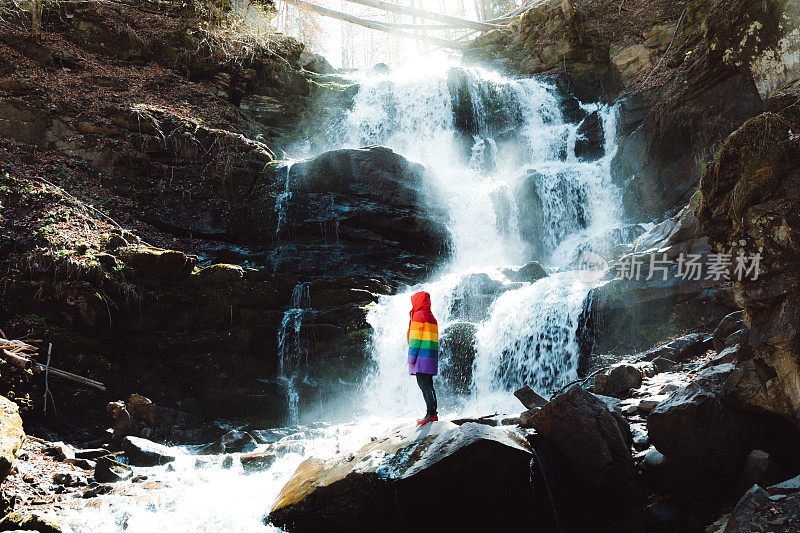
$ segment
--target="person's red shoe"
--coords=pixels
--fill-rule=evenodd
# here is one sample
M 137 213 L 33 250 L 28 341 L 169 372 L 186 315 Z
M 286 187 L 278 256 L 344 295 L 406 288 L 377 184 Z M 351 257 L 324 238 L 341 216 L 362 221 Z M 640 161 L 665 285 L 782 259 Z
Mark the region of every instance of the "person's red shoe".
M 425 417 L 427 418 L 417 420 L 416 424 L 419 426 L 432 422 L 438 421 L 438 416 L 436 415 L 431 415 L 433 416 Z

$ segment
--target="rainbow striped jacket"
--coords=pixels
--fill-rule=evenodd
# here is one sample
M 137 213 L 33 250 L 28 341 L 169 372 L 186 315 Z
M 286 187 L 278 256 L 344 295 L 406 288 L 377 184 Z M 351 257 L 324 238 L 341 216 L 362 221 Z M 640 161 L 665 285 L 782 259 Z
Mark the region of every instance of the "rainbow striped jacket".
M 409 371 L 411 375 L 419 373 L 436 375 L 438 371 L 438 324 L 430 309 L 430 295 L 426 292 L 418 292 L 411 296 L 412 306 L 408 335 L 408 357 Z

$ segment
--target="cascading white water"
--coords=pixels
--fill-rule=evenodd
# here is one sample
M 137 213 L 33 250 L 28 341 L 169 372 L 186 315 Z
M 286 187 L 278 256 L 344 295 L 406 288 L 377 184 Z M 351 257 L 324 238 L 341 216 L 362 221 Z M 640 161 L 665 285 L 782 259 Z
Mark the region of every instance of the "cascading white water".
M 610 180 L 610 161 L 615 152 L 615 109 L 585 105 L 585 112 L 599 111 L 605 130 L 605 157 L 588 163 L 575 157 L 578 124 L 565 123 L 559 110 L 559 99 L 553 87 L 536 80 L 510 80 L 479 69 L 462 70 L 470 100 L 470 126 L 473 130 L 468 156 L 464 157 L 463 133 L 458 131 L 456 117 L 459 111 L 444 71 L 426 72 L 404 70 L 362 80 L 353 108 L 334 135 L 338 146 L 383 145 L 432 169 L 449 210 L 452 256 L 446 266 L 428 281 L 401 294 L 383 297 L 368 315 L 368 322 L 374 329 L 371 354 L 376 367 L 365 383 L 368 409 L 375 413 L 398 415 L 422 403 L 415 384 L 403 371 L 410 293 L 423 288 L 432 294 L 433 310 L 440 323 L 440 334 L 455 322 L 471 321 L 476 325 L 475 360 L 469 396 L 438 395 L 446 411 L 469 405 L 475 409 L 515 409 L 508 393 L 526 382 L 543 393 L 576 376 L 579 351 L 577 336 L 579 317 L 590 288 L 570 272 L 561 272 L 534 283 L 515 284 L 501 274 L 498 268 L 539 259 L 555 271 L 569 268 L 582 246 L 620 224 L 619 193 Z M 499 284 L 494 295 L 500 294 L 485 316 L 465 318 L 454 305 L 475 280 L 485 284 L 487 277 Z M 539 245 L 532 246 L 523 231 L 534 231 Z M 534 211 L 537 225 L 522 229 Z
M 293 161 L 286 161 L 285 172 L 284 191 L 279 194 L 276 199 L 277 220 L 276 225 L 276 237 L 280 240 L 282 231 L 286 223 L 288 205 L 291 199 L 291 170 L 293 165 Z
M 307 339 L 303 336 L 301 331 L 303 319 L 311 304 L 308 283 L 298 283 L 293 289 L 291 301 L 291 307 L 284 312 L 278 336 L 279 380 L 286 389 L 287 407 L 289 424 L 297 424 L 299 420 L 299 396 L 296 386 L 296 381 L 302 378 L 301 374 L 307 371 L 308 363 L 308 353 L 309 349 Z
M 577 334 L 580 315 L 583 309 L 588 287 L 570 271 L 556 273 L 539 281 L 502 294 L 493 304 L 489 318 L 479 325 L 476 336 L 476 351 L 481 356 L 476 358 L 473 376 L 473 389 L 478 404 L 491 405 L 502 411 L 518 409 L 517 400 L 509 395 L 509 391 L 515 390 L 526 384 L 537 390 L 545 392 L 564 382 L 576 379 L 579 350 Z

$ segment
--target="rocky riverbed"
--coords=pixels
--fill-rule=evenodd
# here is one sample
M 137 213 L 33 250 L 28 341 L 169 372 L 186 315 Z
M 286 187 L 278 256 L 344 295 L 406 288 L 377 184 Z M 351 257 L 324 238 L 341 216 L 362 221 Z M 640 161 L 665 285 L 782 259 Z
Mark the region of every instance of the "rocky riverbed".
M 469 529 L 477 520 L 523 528 L 529 516 L 501 510 L 509 507 L 536 509 L 537 525 L 578 531 L 602 520 L 620 528 L 679 531 L 699 530 L 718 518 L 708 531 L 750 531 L 753 524 L 767 524 L 774 531 L 794 531 L 794 498 L 800 487 L 792 478 L 791 443 L 771 440 L 762 421 L 720 402 L 735 373 L 735 366 L 710 346 L 726 333 L 718 330 L 715 335 L 683 337 L 610 367 L 585 384 L 573 384 L 547 401 L 528 389 L 518 391 L 522 413 L 453 419 L 418 428 L 411 423 L 392 428 L 392 422 L 375 420 L 359 425 L 304 427 L 229 432 L 202 446 L 169 448 L 127 433 L 133 429 L 116 426 L 115 441 L 91 450 L 29 437 L 17 452 L 16 464 L 4 483 L 4 497 L 22 510 L 5 520 L 38 531 L 82 531 L 98 520 L 131 520 L 131 527 L 141 527 L 143 508 L 166 513 L 171 527 L 186 527 L 192 492 L 213 479 L 239 490 L 258 483 L 269 490 L 247 496 L 260 502 L 261 515 L 242 517 L 243 528 L 253 527 L 261 521 L 295 531 L 358 529 L 388 522 L 404 532 L 404 520 L 424 520 L 432 529 L 460 523 Z M 471 498 L 487 513 L 463 514 L 463 504 Z M 748 502 L 760 499 L 770 502 L 769 510 L 761 515 Z M 419 507 L 419 500 L 428 490 L 435 505 Z M 153 429 L 139 425 L 135 432 L 153 435 Z M 486 486 L 492 486 L 495 502 L 486 499 Z M 732 509 L 728 502 L 743 499 Z M 592 513 L 577 513 L 577 506 Z

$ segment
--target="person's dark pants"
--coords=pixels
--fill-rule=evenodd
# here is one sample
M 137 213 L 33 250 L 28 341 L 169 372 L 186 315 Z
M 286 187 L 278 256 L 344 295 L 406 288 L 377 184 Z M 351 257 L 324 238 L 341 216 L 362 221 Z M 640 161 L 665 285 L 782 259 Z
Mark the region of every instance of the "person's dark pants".
M 429 374 L 417 373 L 416 377 L 418 385 L 422 392 L 426 405 L 427 410 L 426 414 L 426 418 L 432 416 L 437 415 L 437 407 L 436 394 L 433 385 L 433 375 Z

